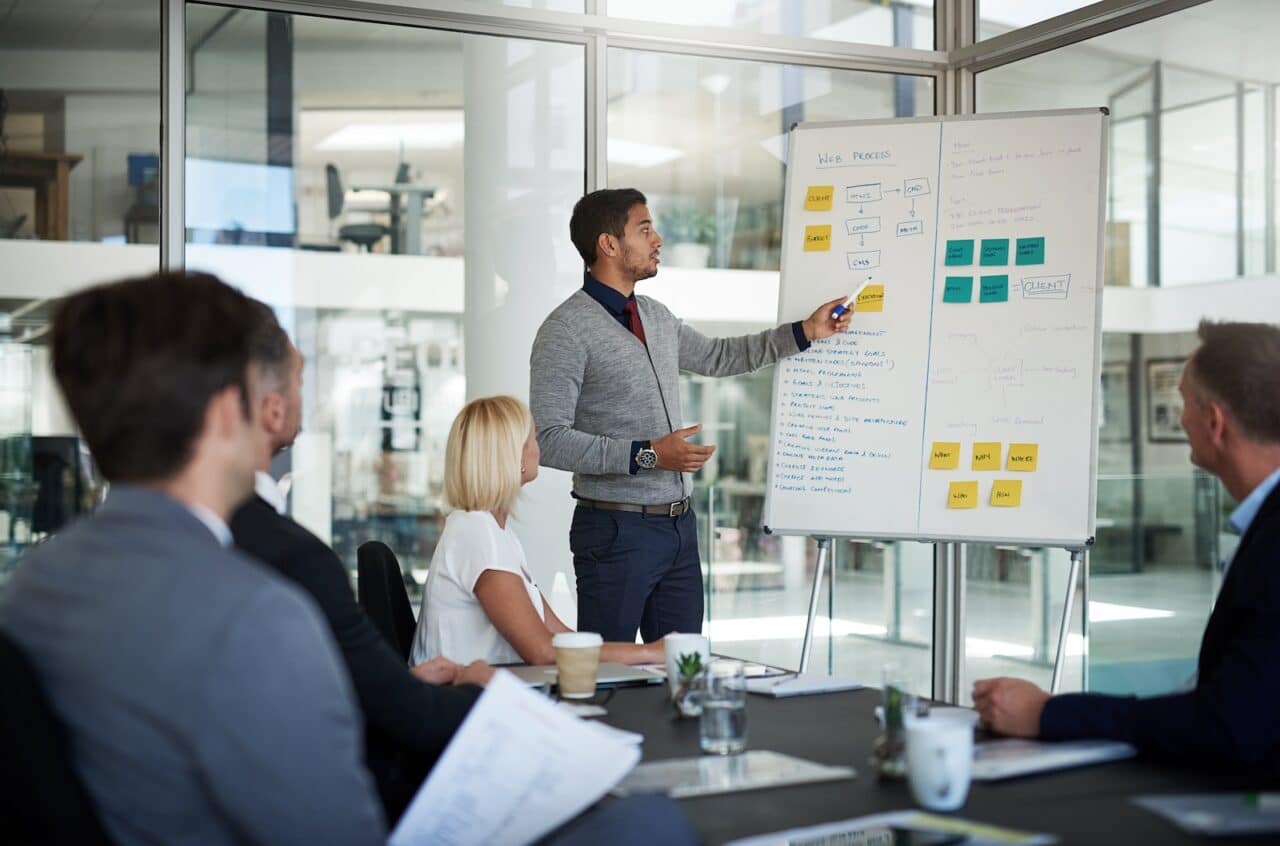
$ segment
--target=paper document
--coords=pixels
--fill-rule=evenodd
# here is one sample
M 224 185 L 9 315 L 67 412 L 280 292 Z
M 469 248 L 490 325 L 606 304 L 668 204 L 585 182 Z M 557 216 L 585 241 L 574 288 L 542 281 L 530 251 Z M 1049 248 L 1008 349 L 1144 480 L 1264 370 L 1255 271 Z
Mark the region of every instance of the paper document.
M 1204 836 L 1236 836 L 1280 833 L 1280 805 L 1275 794 L 1241 793 L 1142 796 L 1131 799 L 1134 803 L 1166 819 L 1190 834 Z
M 992 781 L 1113 761 L 1133 757 L 1136 753 L 1135 748 L 1122 742 L 1094 739 L 1050 742 L 1015 738 L 1005 738 L 985 741 L 975 744 L 972 777 L 973 781 Z
M 747 679 L 746 684 L 748 692 L 772 696 L 779 698 L 809 694 L 853 690 L 863 688 L 863 684 L 852 679 L 816 674 L 793 674 L 778 676 Z
M 881 844 L 898 842 L 894 836 L 894 829 L 963 835 L 966 846 L 1036 846 L 1058 842 L 1054 836 L 997 827 L 956 817 L 907 810 L 874 815 L 837 822 L 794 829 L 732 841 L 726 846 L 877 846 Z
M 826 765 L 767 750 L 752 750 L 742 754 L 723 756 L 703 756 L 654 761 L 639 765 L 613 789 L 614 795 L 622 797 L 650 793 L 661 793 L 676 798 L 683 798 L 857 777 L 852 767 Z
M 449 846 L 477 844 L 528 844 L 569 820 L 598 800 L 635 766 L 641 755 L 638 745 L 610 727 L 581 720 L 559 709 L 551 700 L 530 690 L 506 671 L 497 671 L 388 839 L 390 846 L 411 846 L 428 843 Z

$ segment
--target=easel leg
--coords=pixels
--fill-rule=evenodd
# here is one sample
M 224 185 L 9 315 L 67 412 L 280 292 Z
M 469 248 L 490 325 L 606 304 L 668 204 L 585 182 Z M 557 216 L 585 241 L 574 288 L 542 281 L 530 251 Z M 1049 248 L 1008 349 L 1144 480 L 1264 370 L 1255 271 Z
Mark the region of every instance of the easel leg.
M 815 623 L 821 586 L 829 560 L 831 548 L 831 540 L 827 538 L 817 538 L 818 551 L 813 578 L 811 593 L 799 667 L 799 673 L 807 672 L 811 656 Z
M 1053 671 L 1051 680 L 1050 693 L 1055 694 L 1059 692 L 1066 659 L 1066 649 L 1076 590 L 1079 578 L 1083 553 L 1079 551 L 1072 551 L 1071 554 L 1067 590 L 1061 622 Z

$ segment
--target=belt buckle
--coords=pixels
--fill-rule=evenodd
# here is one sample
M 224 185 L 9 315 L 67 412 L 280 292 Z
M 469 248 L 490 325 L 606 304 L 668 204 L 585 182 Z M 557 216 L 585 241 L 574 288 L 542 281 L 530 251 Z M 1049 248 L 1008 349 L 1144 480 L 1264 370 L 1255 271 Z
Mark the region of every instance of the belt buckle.
M 668 516 L 672 518 L 680 516 L 683 512 L 686 503 L 683 500 L 678 502 L 674 502 L 669 505 L 668 512 L 669 510 Z

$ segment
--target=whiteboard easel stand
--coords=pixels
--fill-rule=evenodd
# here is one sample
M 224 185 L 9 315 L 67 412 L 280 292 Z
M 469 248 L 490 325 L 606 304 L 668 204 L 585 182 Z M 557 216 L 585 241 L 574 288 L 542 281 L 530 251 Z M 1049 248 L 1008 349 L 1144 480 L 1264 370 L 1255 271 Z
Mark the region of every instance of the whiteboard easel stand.
M 934 542 L 934 628 L 932 698 L 954 705 L 960 701 L 965 625 L 966 564 L 964 542 Z M 1068 550 L 1070 557 L 1067 589 L 1049 692 L 1054 695 L 1059 691 L 1066 658 L 1066 648 L 1075 593 L 1080 583 L 1080 570 L 1085 569 L 1084 602 L 1087 610 L 1088 595 L 1086 551 L 1078 548 Z M 828 570 L 832 549 L 830 536 L 814 536 L 818 548 L 799 666 L 799 673 L 808 672 L 821 587 Z M 1082 633 L 1085 642 L 1083 662 L 1087 674 L 1087 612 Z M 771 528 L 764 526 L 765 534 L 773 534 Z
M 1079 582 L 1080 572 L 1085 561 L 1085 553 L 1080 550 L 1071 550 L 1067 592 L 1065 599 L 1054 665 L 1049 692 L 1055 694 L 1059 693 L 1066 657 L 1066 650 L 1075 593 Z M 1086 578 L 1085 614 L 1087 619 L 1087 580 Z M 1087 635 L 1087 630 L 1081 634 Z
M 810 661 L 817 610 L 822 582 L 830 561 L 832 543 L 830 537 L 815 537 L 817 544 L 817 554 L 806 623 L 799 666 L 799 673 L 807 672 Z

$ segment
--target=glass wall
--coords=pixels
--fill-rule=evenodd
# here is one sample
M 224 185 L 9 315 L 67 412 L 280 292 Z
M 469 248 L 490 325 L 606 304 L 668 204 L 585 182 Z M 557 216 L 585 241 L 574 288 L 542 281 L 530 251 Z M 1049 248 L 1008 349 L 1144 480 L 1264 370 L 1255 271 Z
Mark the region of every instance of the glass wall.
M 854 72 L 612 49 L 609 54 L 608 169 L 611 186 L 635 185 L 645 191 L 664 240 L 662 270 L 641 287 L 707 335 L 735 335 L 775 325 L 787 132 L 795 122 L 914 116 L 933 113 L 932 78 Z M 695 479 L 708 592 L 708 629 L 715 649 L 789 667 L 798 665 L 817 547 L 806 538 L 765 535 L 761 523 L 768 455 L 773 371 L 769 369 L 727 380 L 688 375 L 682 378 L 682 401 L 688 420 L 704 422 L 703 441 L 717 444 L 717 451 Z M 932 566 L 918 567 L 898 545 L 839 543 L 834 557 L 835 589 L 824 597 L 813 666 L 877 678 L 880 666 L 890 654 L 928 690 L 931 635 Z M 672 113 L 690 117 L 675 121 L 663 119 Z M 931 548 L 911 543 L 927 556 Z
M 934 49 L 933 0 L 896 0 L 889 2 L 874 0 L 700 0 L 696 4 L 674 0 L 607 0 L 607 14 L 615 17 L 682 25 L 726 27 L 748 32 L 921 49 Z
M 9 4 L 0 15 L 0 580 L 21 550 L 93 504 L 100 490 L 91 463 L 76 441 L 74 427 L 50 379 L 46 333 L 54 299 L 93 282 L 156 270 L 159 264 L 159 216 L 160 6 L 150 0 L 124 0 L 110 5 L 90 2 Z
M 212 270 L 275 307 L 305 357 L 303 430 L 294 448 L 278 457 L 272 471 L 289 487 L 291 514 L 326 540 L 352 568 L 357 546 L 367 540 L 381 539 L 397 552 L 413 592 L 423 583 L 443 518 L 444 447 L 450 424 L 466 398 L 468 367 L 483 366 L 494 335 L 484 330 L 467 346 L 466 317 L 504 306 L 519 309 L 535 288 L 581 283 L 566 232 L 568 213 L 584 185 L 583 49 L 579 46 L 193 5 L 187 15 L 188 60 L 186 190 L 187 264 Z M 564 560 L 533 565 L 547 592 L 560 585 L 559 604 L 569 603 Z
M 1234 26 L 1249 21 L 1255 30 L 1275 9 L 1247 0 L 1217 1 L 981 73 L 975 82 L 978 111 L 1107 105 L 1111 108 L 1106 277 L 1109 286 L 1176 286 L 1201 284 L 1267 272 L 1268 181 L 1274 180 L 1265 147 L 1274 143 L 1274 111 L 1265 104 L 1280 76 L 1275 66 L 1262 78 L 1251 49 L 1252 30 Z M 1215 566 L 1236 540 L 1222 529 L 1233 504 L 1218 481 L 1191 465 L 1186 440 L 1177 421 L 1182 409 L 1176 388 L 1182 364 L 1198 342 L 1192 328 L 1203 311 L 1168 312 L 1169 325 L 1138 334 L 1113 330 L 1104 334 L 1096 546 L 1091 551 L 1087 679 L 1068 673 L 1066 686 L 1082 681 L 1097 691 L 1148 694 L 1180 689 L 1193 674 L 1201 634 L 1215 595 Z M 975 646 L 974 611 L 1002 592 L 1010 598 L 1009 615 L 1054 622 L 1053 631 L 1033 633 L 1025 676 L 1047 683 L 1065 591 L 1066 564 L 1050 559 L 1048 588 L 1037 587 L 1036 555 L 1009 567 L 992 566 L 1001 551 L 983 547 L 970 551 L 968 678 L 988 674 L 988 654 Z M 1121 299 L 1104 298 L 1104 327 L 1133 322 Z M 1083 652 L 1076 621 L 1067 654 Z M 1252 310 L 1236 308 L 1235 319 L 1252 319 Z M 1210 32 L 1204 26 L 1211 18 L 1218 27 Z
M 571 205 L 587 187 L 634 185 L 647 193 L 665 239 L 663 272 L 643 289 L 707 335 L 742 334 L 775 323 L 786 131 L 794 122 L 931 115 L 935 68 L 902 49 L 934 47 L 934 3 L 923 0 L 827 0 L 682 3 L 621 0 L 477 0 L 467 16 L 489 35 L 459 31 L 423 6 L 417 28 L 191 3 L 186 6 L 185 263 L 215 272 L 274 305 L 306 357 L 304 434 L 272 467 L 289 489 L 291 513 L 353 561 L 356 544 L 377 536 L 399 552 L 410 585 L 421 583 L 440 526 L 443 438 L 466 396 L 527 392 L 527 352 L 540 318 L 581 284 L 581 264 L 566 234 Z M 94 478 L 49 378 L 43 338 L 52 301 L 75 287 L 157 268 L 161 21 L 155 1 L 18 3 L 0 14 L 0 545 L 12 552 L 94 497 Z M 1274 273 L 1280 179 L 1276 172 L 1277 71 L 1269 38 L 1280 25 L 1280 8 L 1263 0 L 1216 0 L 978 74 L 974 99 L 982 112 L 1108 105 L 1111 111 L 1105 281 L 1114 287 L 1169 288 Z M 1211 565 L 1231 546 L 1220 527 L 1230 499 L 1187 462 L 1170 386 L 1194 341 L 1195 308 L 1108 297 L 1099 440 L 1098 536 L 1091 563 L 1089 683 L 1099 689 L 1155 691 L 1175 687 L 1194 651 L 1213 590 Z M 685 408 L 719 450 L 697 478 L 711 637 L 724 651 L 795 666 L 816 556 L 811 541 L 761 532 L 772 372 L 730 379 L 684 379 Z M 814 665 L 873 680 L 890 659 L 925 693 L 932 659 L 932 548 L 924 544 L 835 543 L 832 588 L 822 588 Z M 1060 552 L 1028 548 L 970 547 L 966 679 L 1001 672 L 1047 681 L 1064 599 L 1066 560 Z M 564 619 L 574 621 L 567 475 L 544 469 L 523 500 L 518 526 L 537 579 Z M 1084 7 L 1083 2 L 981 0 L 976 30 L 983 39 Z M 48 513 L 32 500 L 39 464 L 76 468 Z M 785 48 L 774 62 L 747 61 L 728 33 Z M 838 41 L 867 71 L 812 67 Z M 1255 297 L 1226 283 L 1217 312 L 1248 314 Z M 1076 623 L 1069 677 L 1080 678 L 1086 651 Z M 590 43 L 606 47 L 599 63 L 586 64 Z M 946 0 L 950 21 L 967 4 Z

